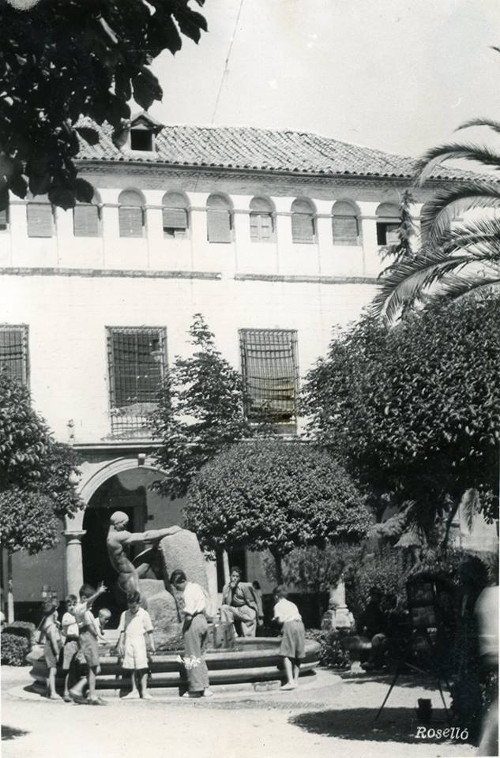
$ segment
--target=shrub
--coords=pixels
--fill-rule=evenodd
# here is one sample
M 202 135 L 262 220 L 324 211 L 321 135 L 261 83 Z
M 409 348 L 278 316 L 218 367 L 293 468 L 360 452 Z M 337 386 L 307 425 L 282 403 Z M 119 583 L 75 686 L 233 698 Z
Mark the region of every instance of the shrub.
M 4 632 L 1 636 L 1 662 L 3 665 L 20 666 L 27 665 L 26 656 L 30 649 L 30 642 L 24 637 Z
M 306 630 L 306 639 L 315 640 L 321 644 L 319 655 L 319 661 L 321 666 L 334 669 L 346 669 L 350 668 L 351 660 L 348 652 L 343 647 L 342 642 L 343 638 L 349 635 L 349 631 L 338 630 L 324 631 L 317 629 Z
M 20 621 L 15 621 L 10 623 L 5 627 L 4 632 L 15 636 L 21 637 L 27 640 L 30 646 L 32 646 L 34 641 L 35 626 L 32 622 Z

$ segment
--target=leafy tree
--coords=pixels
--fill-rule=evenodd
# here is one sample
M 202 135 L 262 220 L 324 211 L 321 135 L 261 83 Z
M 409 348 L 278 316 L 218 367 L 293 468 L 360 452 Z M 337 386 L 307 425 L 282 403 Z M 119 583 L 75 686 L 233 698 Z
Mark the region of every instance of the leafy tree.
M 477 489 L 481 509 L 488 518 L 496 518 L 497 503 L 495 498 L 500 434 L 500 343 L 497 336 L 500 319 L 500 299 L 492 295 L 481 299 L 467 299 L 453 303 L 439 303 L 419 316 L 413 315 L 391 329 L 371 315 L 365 315 L 351 330 L 337 333 L 330 346 L 327 358 L 319 361 L 309 374 L 304 390 L 304 410 L 310 417 L 309 431 L 316 443 L 330 451 L 377 502 L 383 492 L 387 501 L 399 506 L 431 536 L 440 518 L 444 518 L 448 528 L 464 493 L 471 488 Z
M 275 559 L 278 581 L 282 580 L 281 559 L 295 547 L 314 544 L 323 546 L 327 540 L 334 542 L 355 542 L 366 534 L 370 518 L 361 497 L 349 476 L 329 455 L 301 442 L 287 442 L 277 439 L 242 442 L 231 447 L 205 466 L 194 479 L 189 489 L 185 513 L 186 525 L 196 532 L 203 547 L 210 549 L 232 549 L 240 547 L 258 551 L 268 549 Z
M 389 322 L 395 320 L 404 306 L 419 303 L 424 297 L 427 303 L 437 298 L 456 299 L 474 291 L 500 287 L 500 218 L 491 214 L 491 209 L 500 206 L 500 185 L 493 171 L 500 169 L 500 152 L 486 147 L 464 143 L 452 143 L 439 146 L 428 151 L 417 164 L 418 180 L 423 184 L 437 163 L 458 160 L 471 161 L 485 170 L 485 174 L 470 175 L 449 187 L 436 192 L 432 200 L 424 206 L 422 214 L 422 250 L 413 257 L 404 256 L 386 270 L 379 293 L 374 302 L 375 313 L 384 313 Z M 463 124 L 460 128 L 475 126 L 489 127 L 495 133 L 500 132 L 500 122 L 484 119 L 475 119 Z M 460 222 L 454 221 L 458 212 L 470 209 L 489 207 L 490 211 Z
M 0 3 L 0 78 L 2 82 L 0 97 L 0 209 L 8 203 L 8 189 L 24 199 L 28 189 L 35 195 L 47 193 L 51 202 L 66 209 L 75 205 L 75 201 L 89 202 L 94 194 L 91 185 L 79 177 L 74 161 L 79 150 L 79 140 L 75 125 L 83 115 L 100 124 L 106 121 L 114 128 L 115 138 L 119 141 L 123 128 L 130 116 L 128 101 L 132 98 L 145 110 L 162 97 L 162 89 L 148 66 L 164 50 L 174 53 L 181 49 L 183 35 L 197 42 L 206 26 L 205 18 L 189 7 L 189 0 L 129 0 L 125 3 L 106 0 L 44 0 L 25 12 L 5 2 Z M 97 144 L 97 131 L 87 127 L 78 130 L 80 136 L 90 144 Z M 200 6 L 205 0 L 195 0 Z
M 60 519 L 75 512 L 82 505 L 71 480 L 77 475 L 77 455 L 67 446 L 54 441 L 48 428 L 43 420 L 32 407 L 28 389 L 14 380 L 3 369 L 0 373 L 0 507 L 1 545 L 10 552 L 25 549 L 32 553 L 52 547 L 57 543 L 60 529 Z
M 181 497 L 185 495 L 191 479 L 201 467 L 227 446 L 251 435 L 252 431 L 243 413 L 244 390 L 241 377 L 222 356 L 215 346 L 214 335 L 208 328 L 201 314 L 196 314 L 189 332 L 194 351 L 189 358 L 177 357 L 166 379 L 160 398 L 159 407 L 153 419 L 156 433 L 161 443 L 155 455 L 158 465 L 167 476 L 155 485 L 164 496 Z

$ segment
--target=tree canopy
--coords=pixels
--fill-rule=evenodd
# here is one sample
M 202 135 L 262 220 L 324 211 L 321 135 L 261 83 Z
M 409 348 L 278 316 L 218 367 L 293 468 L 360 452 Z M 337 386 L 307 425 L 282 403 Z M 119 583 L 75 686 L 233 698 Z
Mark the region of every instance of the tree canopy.
M 349 476 L 329 455 L 301 442 L 288 442 L 278 439 L 243 441 L 231 447 L 206 465 L 193 480 L 188 492 L 188 500 L 185 509 L 186 525 L 197 533 L 203 547 L 210 549 L 246 547 L 251 550 L 270 550 L 277 562 L 278 578 L 281 570 L 280 559 L 297 546 L 313 544 L 324 545 L 326 540 L 334 541 L 353 542 L 365 537 L 370 519 L 362 498 Z
M 428 151 L 417 163 L 417 180 L 423 185 L 436 164 L 459 160 L 469 161 L 484 170 L 482 174 L 470 174 L 438 191 L 422 210 L 422 246 L 418 254 L 398 256 L 384 273 L 380 290 L 374 302 L 375 312 L 384 314 L 388 321 L 394 321 L 402 311 L 424 300 L 428 303 L 440 298 L 457 299 L 473 291 L 500 287 L 500 218 L 490 211 L 500 206 L 500 184 L 494 172 L 500 170 L 500 150 L 461 141 L 438 146 Z M 463 124 L 460 128 L 475 126 L 488 127 L 494 133 L 500 133 L 500 122 L 484 119 L 475 119 Z M 457 221 L 465 210 L 488 208 L 484 211 Z
M 145 110 L 162 97 L 162 88 L 148 66 L 164 50 L 174 53 L 181 49 L 183 36 L 197 42 L 207 25 L 203 16 L 189 7 L 189 0 L 129 0 L 125 3 L 106 0 L 44 0 L 26 12 L 5 2 L 0 3 L 0 203 L 0 209 L 7 205 L 9 189 L 23 199 L 29 190 L 33 195 L 47 194 L 53 204 L 66 208 L 74 206 L 76 201 L 89 202 L 93 195 L 93 187 L 79 176 L 74 161 L 79 150 L 79 140 L 75 125 L 83 115 L 98 124 L 110 123 L 118 140 L 130 115 L 130 98 Z M 79 129 L 80 136 L 91 144 L 97 144 L 97 131 L 87 127 Z M 205 0 L 195 0 L 201 6 Z
M 227 362 L 216 348 L 214 334 L 210 331 L 201 314 L 196 314 L 189 331 L 193 353 L 187 358 L 177 357 L 165 380 L 165 384 L 160 396 L 159 406 L 153 420 L 157 436 L 161 442 L 155 454 L 158 465 L 167 476 L 155 485 L 163 495 L 174 497 L 184 496 L 192 478 L 201 467 L 226 447 L 252 434 L 252 430 L 244 415 L 244 395 L 242 379 L 239 373 Z
M 54 441 L 46 424 L 32 407 L 28 388 L 8 377 L 6 370 L 0 370 L 0 517 L 1 545 L 12 552 L 25 549 L 32 553 L 54 546 L 59 539 L 60 521 L 64 516 L 73 514 L 82 505 L 72 482 L 78 471 L 77 455 L 69 446 Z
M 500 342 L 498 336 L 500 317 L 500 298 L 491 295 L 449 303 L 440 303 L 421 314 L 408 317 L 392 329 L 373 316 L 366 315 L 350 329 L 335 335 L 326 358 L 319 361 L 309 374 L 304 388 L 304 411 L 309 417 L 309 432 L 316 442 L 331 452 L 375 499 L 390 493 L 390 501 L 403 507 L 430 529 L 439 514 L 453 515 L 464 492 L 472 487 L 479 491 L 482 511 L 490 518 L 496 517 L 495 493 L 498 471 L 498 446 L 500 438 Z

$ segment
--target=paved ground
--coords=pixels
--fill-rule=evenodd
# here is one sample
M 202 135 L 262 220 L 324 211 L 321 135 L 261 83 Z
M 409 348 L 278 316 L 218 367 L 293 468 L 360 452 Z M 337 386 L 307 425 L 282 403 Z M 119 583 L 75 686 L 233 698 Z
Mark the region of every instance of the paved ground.
M 261 758 L 329 758 L 414 757 L 427 758 L 473 756 L 476 750 L 470 745 L 439 739 L 417 740 L 414 707 L 418 697 L 431 697 L 435 709 L 439 704 L 438 692 L 407 682 L 395 688 L 385 709 L 377 724 L 372 720 L 388 689 L 387 678 L 345 679 L 339 687 L 337 678 L 324 670 L 314 679 L 303 680 L 299 689 L 292 693 L 271 692 L 255 694 L 218 692 L 210 702 L 166 698 L 156 694 L 153 702 L 124 702 L 110 696 L 106 708 L 49 701 L 25 690 L 30 680 L 27 668 L 2 667 L 2 756 L 8 758 L 147 758 Z M 446 727 L 443 710 L 436 710 L 434 728 Z

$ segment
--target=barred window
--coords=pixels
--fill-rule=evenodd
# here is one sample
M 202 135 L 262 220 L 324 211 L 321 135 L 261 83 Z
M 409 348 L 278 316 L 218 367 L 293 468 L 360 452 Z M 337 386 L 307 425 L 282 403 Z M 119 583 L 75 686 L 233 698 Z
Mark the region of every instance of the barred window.
M 303 199 L 297 199 L 293 201 L 291 208 L 292 214 L 292 241 L 295 243 L 314 243 L 316 238 L 315 210 L 313 205 L 309 200 Z
M 28 327 L 24 325 L 17 326 L 5 325 L 0 325 L 0 368 L 5 368 L 10 377 L 25 385 L 28 384 L 29 378 L 28 349 Z
M 164 236 L 177 239 L 187 238 L 189 225 L 188 208 L 189 205 L 187 199 L 182 193 L 171 192 L 164 195 L 162 203 L 163 225 Z
M 158 393 L 162 385 L 166 362 L 166 332 L 164 328 L 150 327 L 107 327 L 111 428 L 113 437 L 151 437 L 150 417 L 157 405 Z
M 119 206 L 119 237 L 143 237 L 145 215 L 142 196 L 138 191 L 128 190 L 121 193 L 118 200 Z
M 354 206 L 347 202 L 339 201 L 334 204 L 332 211 L 332 225 L 333 245 L 355 246 L 359 244 L 359 226 L 357 213 Z
M 73 210 L 73 229 L 75 237 L 99 237 L 101 233 L 101 219 L 100 208 L 98 204 L 99 200 L 95 192 L 93 203 L 77 203 Z
M 297 336 L 296 330 L 250 329 L 239 330 L 242 371 L 246 392 L 246 409 L 247 419 L 255 421 L 268 420 L 274 423 L 288 423 L 295 422 L 297 401 L 298 385 Z
M 399 240 L 398 234 L 401 216 L 399 207 L 395 204 L 389 203 L 381 203 L 376 210 L 377 222 L 377 244 L 381 246 L 398 244 Z
M 271 202 L 266 198 L 254 197 L 250 203 L 250 236 L 252 241 L 257 242 L 267 242 L 274 241 L 275 237 L 273 206 Z
M 214 243 L 230 243 L 232 240 L 232 216 L 230 203 L 225 197 L 218 195 L 210 195 L 207 200 L 207 237 L 209 242 Z
M 46 238 L 52 238 L 54 230 L 54 223 L 53 206 L 46 200 L 36 200 L 38 201 L 29 200 L 26 207 L 27 217 L 27 229 L 29 237 Z

